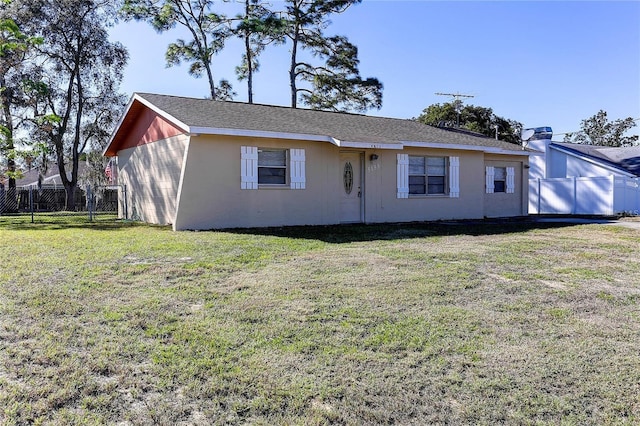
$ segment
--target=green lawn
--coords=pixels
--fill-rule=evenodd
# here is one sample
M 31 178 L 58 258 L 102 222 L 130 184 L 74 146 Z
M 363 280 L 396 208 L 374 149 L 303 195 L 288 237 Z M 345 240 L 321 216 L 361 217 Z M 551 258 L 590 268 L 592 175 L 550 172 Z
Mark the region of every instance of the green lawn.
M 195 425 L 221 424 L 304 425 L 343 424 L 640 424 L 640 231 L 600 225 L 562 226 L 524 224 L 364 226 L 229 232 L 173 232 L 169 229 L 103 220 L 92 223 L 20 223 L 0 217 L 0 249 L 4 255 L 0 275 L 0 425 L 44 424 Z

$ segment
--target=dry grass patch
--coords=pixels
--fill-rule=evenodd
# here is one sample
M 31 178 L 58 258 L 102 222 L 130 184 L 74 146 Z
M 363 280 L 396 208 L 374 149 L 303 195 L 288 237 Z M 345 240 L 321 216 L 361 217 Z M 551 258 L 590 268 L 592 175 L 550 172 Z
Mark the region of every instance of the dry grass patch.
M 159 227 L 129 226 L 107 230 L 87 228 L 0 228 L 0 248 L 14 254 L 9 266 L 0 270 L 0 418 L 2 424 L 335 424 L 538 424 L 634 424 L 640 420 L 640 360 L 638 353 L 640 284 L 639 239 L 636 231 L 608 226 L 536 227 L 524 223 L 499 226 L 469 226 L 421 225 L 294 229 L 228 233 L 219 232 L 173 233 Z

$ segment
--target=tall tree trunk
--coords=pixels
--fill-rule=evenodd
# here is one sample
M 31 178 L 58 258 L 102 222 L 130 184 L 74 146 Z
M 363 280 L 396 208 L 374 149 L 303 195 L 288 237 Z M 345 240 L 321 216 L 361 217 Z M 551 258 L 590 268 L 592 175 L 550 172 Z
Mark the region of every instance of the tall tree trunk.
M 66 194 L 65 210 L 71 211 L 75 211 L 75 191 L 77 184 L 80 151 L 82 150 L 81 146 L 82 130 L 82 119 L 84 112 L 85 101 L 82 75 L 79 71 L 75 77 L 75 83 L 77 94 L 77 106 L 72 147 L 71 152 L 71 178 L 67 179 L 66 170 L 64 163 L 59 164 L 59 169 L 64 172 L 64 176 L 61 175 L 61 180 L 64 182 Z M 76 61 L 80 63 L 80 57 Z M 82 50 L 79 47 L 78 51 Z
M 7 164 L 7 169 L 9 173 L 8 188 L 16 188 L 16 180 L 13 174 L 16 170 L 16 165 L 15 160 L 13 156 L 14 145 L 13 138 L 14 129 L 13 128 L 13 124 L 9 118 L 6 125 L 7 131 L 7 144 L 6 148 L 8 153 Z M 6 111 L 9 109 L 7 105 L 4 110 Z
M 1 201 L 0 212 L 8 212 L 12 213 L 18 211 L 17 199 L 16 180 L 12 173 L 16 171 L 16 166 L 12 151 L 14 150 L 13 136 L 14 130 L 9 103 L 7 101 L 6 97 L 3 96 L 2 102 L 3 106 L 3 113 L 6 119 L 6 133 L 7 142 L 6 149 L 7 155 L 7 171 L 9 172 L 9 176 L 7 190 L 3 187 L 0 193 Z M 6 87 L 3 83 L 1 87 Z
M 3 90 L 2 89 L 0 100 L 2 104 L 3 113 L 5 120 L 6 136 L 7 144 L 5 148 L 8 154 L 7 159 L 7 169 L 9 173 L 8 188 L 16 188 L 16 182 L 15 178 L 12 174 L 15 170 L 15 160 L 12 155 L 13 154 L 14 146 L 13 138 L 14 130 L 9 101 Z M 0 80 L 0 88 L 6 88 L 4 74 Z
M 292 48 L 290 69 L 289 73 L 291 93 L 291 108 L 297 108 L 297 93 L 296 78 L 297 52 L 298 38 L 297 33 L 292 41 Z
M 76 52 L 76 58 L 73 69 L 70 76 L 66 91 L 65 98 L 66 105 L 65 112 L 60 123 L 57 127 L 57 132 L 50 131 L 49 134 L 56 152 L 56 157 L 58 164 L 58 171 L 66 193 L 65 210 L 74 205 L 74 191 L 70 190 L 71 183 L 66 173 L 65 164 L 64 147 L 65 135 L 68 131 L 68 127 L 72 110 L 71 106 L 74 102 L 74 87 L 77 83 L 78 76 L 80 72 L 80 63 L 78 59 L 78 53 Z
M 248 103 L 251 104 L 253 103 L 253 90 L 252 86 L 253 84 L 252 79 L 253 75 L 252 62 L 252 55 L 250 37 L 250 33 L 247 29 L 245 32 L 245 47 L 247 63 L 247 73 L 248 95 Z M 245 0 L 245 17 L 249 20 L 250 12 L 250 0 Z
M 209 63 L 203 61 L 206 70 L 210 88 L 210 91 L 211 99 L 214 100 L 216 99 L 216 92 L 215 83 L 212 70 Z
M 70 182 L 65 185 L 64 184 L 65 190 L 65 211 L 75 211 L 75 193 L 76 185 Z

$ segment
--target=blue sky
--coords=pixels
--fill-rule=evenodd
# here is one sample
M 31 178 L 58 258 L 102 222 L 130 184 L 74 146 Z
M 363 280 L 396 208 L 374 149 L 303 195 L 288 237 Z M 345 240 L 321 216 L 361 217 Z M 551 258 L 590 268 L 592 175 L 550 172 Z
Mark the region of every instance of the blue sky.
M 640 119 L 640 1 L 394 1 L 364 0 L 341 15 L 335 15 L 325 33 L 346 35 L 359 48 L 360 70 L 363 77 L 376 76 L 384 85 L 383 108 L 367 114 L 401 118 L 417 117 L 428 105 L 450 101 L 448 97 L 436 96 L 436 92 L 469 94 L 475 96 L 466 103 L 492 108 L 497 115 L 520 121 L 527 127 L 552 126 L 557 141 L 562 139 L 561 133 L 578 130 L 581 121 L 603 109 L 614 119 L 629 117 Z M 187 66 L 166 68 L 164 54 L 167 45 L 176 39 L 189 36 L 180 28 L 158 35 L 147 23 L 120 23 L 111 32 L 113 40 L 119 41 L 129 49 L 130 59 L 121 89 L 124 93 L 149 92 L 202 98 L 208 94 L 207 81 L 188 76 Z M 261 57 L 261 70 L 255 77 L 254 102 L 288 106 L 289 92 L 287 69 L 289 45 L 268 47 Z M 234 68 L 240 61 L 242 46 L 238 40 L 232 40 L 213 63 L 216 79 L 225 78 L 231 81 L 240 101 L 247 101 L 246 84 L 235 80 Z M 640 134 L 639 122 L 631 134 Z M 282 2 L 273 1 L 274 8 L 282 7 Z

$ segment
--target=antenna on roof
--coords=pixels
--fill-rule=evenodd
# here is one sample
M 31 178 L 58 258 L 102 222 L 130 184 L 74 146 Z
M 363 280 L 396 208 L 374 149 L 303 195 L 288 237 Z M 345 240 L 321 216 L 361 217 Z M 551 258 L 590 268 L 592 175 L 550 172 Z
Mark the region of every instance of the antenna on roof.
M 472 98 L 475 96 L 471 95 L 456 93 L 445 93 L 437 92 L 434 94 L 442 96 L 450 96 L 454 98 L 454 105 L 457 115 L 456 127 L 459 128 L 459 123 L 462 101 L 460 98 Z

